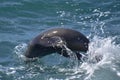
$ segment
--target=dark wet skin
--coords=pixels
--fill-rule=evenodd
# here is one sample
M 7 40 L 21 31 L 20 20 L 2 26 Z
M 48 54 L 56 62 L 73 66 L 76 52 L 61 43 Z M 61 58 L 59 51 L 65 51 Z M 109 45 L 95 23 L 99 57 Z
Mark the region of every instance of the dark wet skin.
M 66 46 L 73 51 L 74 51 L 77 56 L 77 57 L 80 61 L 81 57 L 82 56 L 78 53 L 77 53 L 78 51 L 82 52 L 86 52 L 88 49 L 89 40 L 81 33 L 75 30 L 63 28 L 53 28 L 55 29 L 50 29 L 45 31 L 41 33 L 37 36 L 29 43 L 28 48 L 25 54 L 25 55 L 27 58 L 31 58 L 40 57 L 40 58 L 53 53 L 57 53 L 56 52 L 63 55 L 65 57 L 70 57 L 66 51 L 67 50 L 63 50 L 61 54 L 61 52 L 62 48 L 59 46 L 58 45 L 59 41 L 59 37 L 64 43 L 65 41 Z

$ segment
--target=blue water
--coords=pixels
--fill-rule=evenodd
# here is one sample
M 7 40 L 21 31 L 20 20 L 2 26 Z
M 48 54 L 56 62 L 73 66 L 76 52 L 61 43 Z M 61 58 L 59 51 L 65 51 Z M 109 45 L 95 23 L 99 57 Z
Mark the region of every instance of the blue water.
M 120 80 L 120 58 L 119 60 L 120 54 L 120 0 L 0 0 L 0 80 Z M 24 61 L 23 54 L 29 41 L 32 39 L 42 31 L 50 28 L 54 28 L 55 27 L 61 27 L 70 28 L 81 32 L 89 38 L 91 42 L 90 41 L 89 51 L 86 53 L 92 55 L 89 55 L 89 61 L 86 61 L 77 65 L 71 60 L 63 57 L 55 53 L 56 54 L 49 55 L 43 58 L 39 59 L 35 62 L 33 62 L 26 64 Z M 103 54 L 103 58 L 100 62 L 96 63 L 93 62 L 94 55 L 99 55 Z

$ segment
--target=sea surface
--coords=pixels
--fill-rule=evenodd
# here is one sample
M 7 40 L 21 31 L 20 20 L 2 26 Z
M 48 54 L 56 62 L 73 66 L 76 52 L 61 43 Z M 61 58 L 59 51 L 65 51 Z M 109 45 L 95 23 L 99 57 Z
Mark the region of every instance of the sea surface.
M 120 80 L 120 0 L 0 0 L 0 80 Z M 46 56 L 34 62 L 25 63 L 24 53 L 30 40 L 31 40 L 41 32 L 50 28 L 57 28 L 55 27 L 60 27 L 73 29 L 78 31 L 82 33 L 89 38 L 90 42 L 89 47 L 89 51 L 86 53 L 82 53 L 88 55 L 88 59 L 84 60 L 81 63 L 77 60 L 62 57 L 56 53 L 54 53 L 51 55 Z M 95 58 L 96 54 L 97 56 L 101 55 L 103 56 L 101 60 L 102 61 L 97 62 L 96 63 Z M 66 48 L 70 53 L 75 53 L 70 50 L 71 49 Z

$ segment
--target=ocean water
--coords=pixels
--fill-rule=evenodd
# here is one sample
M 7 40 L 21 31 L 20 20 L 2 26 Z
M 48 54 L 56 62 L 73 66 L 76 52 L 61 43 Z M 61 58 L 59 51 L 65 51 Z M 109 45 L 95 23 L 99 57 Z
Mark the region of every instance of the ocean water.
M 120 80 L 120 0 L 0 0 L 0 80 Z M 73 29 L 81 32 L 86 36 L 89 38 L 90 42 L 89 46 L 89 50 L 86 54 L 88 55 L 88 59 L 83 61 L 84 62 L 78 62 L 80 61 L 65 58 L 55 53 L 42 58 L 37 60 L 36 62 L 25 63 L 24 60 L 24 52 L 27 46 L 28 42 L 36 36 L 42 31 L 50 28 L 54 28 L 56 27 L 60 27 Z M 101 60 L 102 61 L 97 62 L 96 63 L 95 58 L 96 54 L 97 56 L 101 55 L 103 56 Z M 68 52 L 73 53 L 72 51 L 67 48 Z

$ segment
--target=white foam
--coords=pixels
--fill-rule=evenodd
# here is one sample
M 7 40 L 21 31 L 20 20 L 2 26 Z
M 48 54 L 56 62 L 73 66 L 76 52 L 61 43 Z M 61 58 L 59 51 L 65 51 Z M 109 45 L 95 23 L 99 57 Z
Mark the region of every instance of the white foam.
M 108 68 L 106 67 L 113 68 L 112 66 L 116 65 L 114 63 L 118 61 L 119 59 L 116 57 L 120 57 L 120 53 L 119 55 L 120 50 L 120 46 L 114 43 L 114 39 L 116 39 L 111 37 L 106 38 L 102 38 L 97 36 L 95 36 L 89 46 L 89 50 L 87 54 L 88 54 L 88 60 L 87 62 L 83 62 L 81 66 L 80 67 L 81 71 L 82 70 L 87 72 L 84 74 L 88 75 L 85 77 L 85 80 L 89 80 L 90 78 L 94 76 L 95 71 L 100 69 L 101 67 L 104 68 Z M 95 57 L 96 56 L 102 56 L 101 60 L 98 62 L 99 61 L 94 61 L 96 60 Z M 119 75 L 118 71 L 117 73 L 116 71 L 117 75 Z M 112 69 L 115 70 L 116 70 L 116 68 Z
M 102 68 L 107 69 L 105 68 L 109 68 L 115 72 L 116 72 L 117 77 L 118 76 L 120 76 L 120 72 L 118 68 L 119 66 L 115 64 L 120 62 L 120 57 L 119 59 L 120 55 L 119 53 L 120 51 L 120 46 L 119 44 L 115 44 L 115 37 L 108 37 L 106 38 L 95 36 L 91 39 L 89 46 L 89 51 L 87 52 L 88 58 L 87 60 L 83 61 L 84 62 L 80 65 L 77 63 L 79 62 L 76 57 L 74 52 L 70 50 L 60 38 L 58 38 L 56 44 L 64 49 L 67 50 L 67 51 L 70 56 L 72 64 L 76 64 L 75 65 L 71 70 L 63 68 L 59 68 L 58 71 L 61 72 L 65 72 L 66 76 L 68 75 L 72 75 L 70 76 L 65 78 L 64 80 L 75 79 L 81 78 L 82 75 L 85 75 L 84 80 L 90 80 L 91 78 L 96 76 L 95 72 L 101 69 Z M 27 44 L 23 43 L 24 44 L 21 44 L 15 47 L 15 51 L 19 58 L 24 59 L 20 57 L 23 57 L 23 54 L 26 48 Z M 55 80 L 60 80 L 62 79 L 52 78 L 52 77 L 47 80 L 57 79 Z M 97 61 L 96 59 L 96 55 L 99 59 L 100 56 L 100 61 Z M 13 73 L 12 71 L 11 74 L 14 73 L 15 73 L 13 69 Z M 74 73 L 69 73 L 69 71 L 71 71 Z M 83 73 L 84 74 L 79 74 L 79 73 Z

